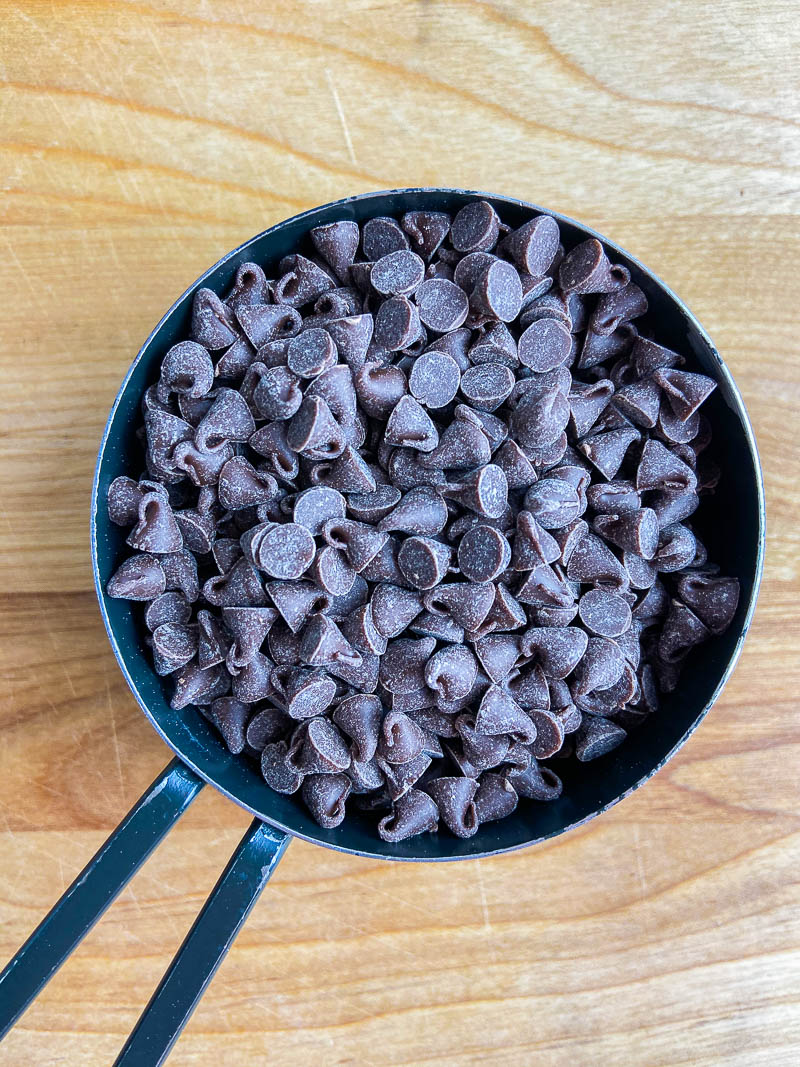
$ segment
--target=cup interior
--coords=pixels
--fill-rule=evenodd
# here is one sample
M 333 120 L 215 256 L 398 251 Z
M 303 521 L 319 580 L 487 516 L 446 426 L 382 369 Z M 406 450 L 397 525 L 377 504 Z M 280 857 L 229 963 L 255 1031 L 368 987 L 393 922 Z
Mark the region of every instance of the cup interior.
M 203 285 L 221 293 L 229 287 L 239 264 L 251 260 L 260 263 L 270 277 L 282 256 L 311 247 L 307 232 L 315 226 L 341 219 L 360 221 L 378 215 L 396 215 L 423 208 L 453 212 L 475 198 L 489 199 L 505 222 L 515 228 L 546 209 L 506 197 L 459 190 L 409 189 L 367 194 L 321 206 L 283 222 L 249 240 L 215 264 L 178 299 L 151 333 L 131 366 L 111 410 L 98 457 L 91 504 L 91 537 L 94 575 L 100 607 L 114 653 L 139 705 L 162 738 L 195 772 L 249 812 L 287 832 L 322 845 L 357 854 L 401 860 L 444 860 L 484 856 L 518 848 L 555 836 L 599 814 L 642 784 L 684 743 L 708 711 L 734 667 L 753 614 L 763 560 L 765 522 L 762 481 L 755 441 L 743 403 L 729 372 L 704 330 L 683 303 L 654 275 L 616 245 L 591 230 L 554 212 L 566 250 L 590 236 L 601 238 L 613 261 L 623 263 L 647 296 L 658 341 L 687 355 L 687 366 L 713 377 L 719 385 L 704 407 L 715 432 L 709 451 L 723 472 L 716 494 L 705 498 L 694 520 L 713 560 L 742 583 L 737 614 L 729 630 L 691 652 L 675 692 L 664 696 L 660 710 L 613 752 L 589 763 L 559 762 L 557 770 L 564 782 L 562 798 L 545 804 L 523 801 L 509 818 L 481 826 L 476 836 L 463 841 L 442 830 L 393 845 L 379 840 L 372 818 L 353 811 L 337 830 L 319 828 L 297 797 L 277 794 L 266 785 L 255 763 L 230 754 L 218 734 L 194 708 L 172 711 L 165 682 L 153 671 L 135 605 L 106 597 L 105 584 L 126 554 L 125 531 L 109 522 L 105 506 L 108 487 L 115 477 L 140 469 L 144 457 L 135 432 L 141 423 L 140 402 L 145 388 L 157 379 L 159 363 L 170 346 L 188 337 L 193 293 Z

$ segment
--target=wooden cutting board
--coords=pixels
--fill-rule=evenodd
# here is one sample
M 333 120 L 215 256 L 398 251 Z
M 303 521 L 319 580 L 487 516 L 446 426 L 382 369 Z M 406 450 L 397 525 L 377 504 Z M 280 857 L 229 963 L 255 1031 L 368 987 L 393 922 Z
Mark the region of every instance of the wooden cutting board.
M 636 3 L 441 0 L 349 2 L 4 2 L 0 4 L 0 207 L 3 221 L 0 422 L 0 657 L 3 679 L 0 724 L 0 950 L 9 957 L 168 758 L 168 753 L 134 704 L 108 648 L 90 587 L 87 500 L 99 436 L 118 384 L 143 339 L 174 297 L 222 253 L 257 231 L 303 208 L 354 192 L 405 185 L 455 185 L 515 194 L 580 218 L 630 249 L 691 304 L 732 368 L 753 418 L 765 467 L 770 525 L 766 575 L 756 620 L 736 674 L 715 709 L 684 751 L 644 789 L 591 825 L 532 851 L 461 865 L 395 865 L 347 857 L 295 841 L 171 1056 L 174 1065 L 453 1064 L 790 1065 L 800 1061 L 800 815 L 798 807 L 800 593 L 798 276 L 800 263 L 800 96 L 796 79 L 800 24 L 792 0 Z M 249 820 L 233 805 L 208 789 L 0 1048 L 0 1065 L 110 1064 Z

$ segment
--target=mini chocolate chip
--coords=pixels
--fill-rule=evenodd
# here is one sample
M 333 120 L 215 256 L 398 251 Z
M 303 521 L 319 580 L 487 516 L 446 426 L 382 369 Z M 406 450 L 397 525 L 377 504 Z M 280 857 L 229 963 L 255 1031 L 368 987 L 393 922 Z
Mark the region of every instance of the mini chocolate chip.
M 544 318 L 534 321 L 520 336 L 518 351 L 520 362 L 535 372 L 540 373 L 552 370 L 568 361 L 571 351 L 571 339 L 569 329 L 563 323 L 551 318 Z
M 482 524 L 478 524 L 464 534 L 459 543 L 457 557 L 462 574 L 472 582 L 492 582 L 507 569 L 511 559 L 511 547 L 502 533 L 493 527 Z
M 414 362 L 408 381 L 410 392 L 421 404 L 433 409 L 445 407 L 455 397 L 462 379 L 457 363 L 446 353 L 429 350 L 418 357 Z
M 314 378 L 335 364 L 337 357 L 336 346 L 329 332 L 322 329 L 309 329 L 290 340 L 287 352 L 287 361 L 289 369 L 300 378 Z
M 430 589 L 441 582 L 450 564 L 451 556 L 451 548 L 428 537 L 413 536 L 406 539 L 401 546 L 397 558 L 398 565 L 404 577 L 415 589 Z
M 477 781 L 464 777 L 440 777 L 428 782 L 425 788 L 437 806 L 441 819 L 454 835 L 461 838 L 469 838 L 477 832 L 479 823 L 474 801 L 475 794 L 477 790 Z
M 406 395 L 399 400 L 393 409 L 386 423 L 384 439 L 387 444 L 414 449 L 424 452 L 432 452 L 437 446 L 439 439 L 437 430 L 429 415 L 413 397 Z
M 378 824 L 378 833 L 382 840 L 391 843 L 397 843 L 422 833 L 435 831 L 438 826 L 439 811 L 435 801 L 426 793 L 410 787 L 406 792 L 394 801 L 391 813 L 383 817 Z
M 581 620 L 588 630 L 595 635 L 612 638 L 616 638 L 629 628 L 631 621 L 631 610 L 626 601 L 617 594 L 602 589 L 592 589 L 583 594 L 579 602 L 578 612 Z
M 382 295 L 409 296 L 421 285 L 425 275 L 425 266 L 423 260 L 413 252 L 403 249 L 384 255 L 374 263 L 370 276 L 371 285 Z
M 631 276 L 625 267 L 611 265 L 601 244 L 593 237 L 576 246 L 566 257 L 559 268 L 559 282 L 564 292 L 576 292 L 580 294 L 613 292 L 627 285 Z
M 375 317 L 374 335 L 377 342 L 390 351 L 395 352 L 408 347 L 416 341 L 420 334 L 420 321 L 417 307 L 404 296 L 395 296 L 386 300 L 381 304 Z
M 492 412 L 505 401 L 512 391 L 514 384 L 514 375 L 507 366 L 497 363 L 486 363 L 472 367 L 461 376 L 460 388 L 463 395 L 473 406 Z
M 469 301 L 467 293 L 453 281 L 439 277 L 423 281 L 416 290 L 415 297 L 421 322 L 435 332 L 442 333 L 457 329 L 464 323 L 469 312 Z
M 470 294 L 470 308 L 476 315 L 497 319 L 503 322 L 512 322 L 519 313 L 522 302 L 522 288 L 518 272 L 512 265 L 502 260 L 495 260 L 481 276 Z
M 584 714 L 582 722 L 576 736 L 576 755 L 579 761 L 585 762 L 607 754 L 619 746 L 625 739 L 627 735 L 625 730 L 606 719 Z
M 399 250 L 407 249 L 409 245 L 408 239 L 396 221 L 389 217 L 376 217 L 366 221 L 362 228 L 362 248 L 366 259 L 375 262 L 383 256 Z
M 462 253 L 480 251 L 487 251 L 494 247 L 499 235 L 499 218 L 493 207 L 486 201 L 476 201 L 461 208 L 453 219 L 450 235 L 453 248 Z
M 439 489 L 442 494 L 481 516 L 498 519 L 506 509 L 508 497 L 508 484 L 501 468 L 493 464 L 488 464 L 462 477 L 459 481 L 447 484 Z

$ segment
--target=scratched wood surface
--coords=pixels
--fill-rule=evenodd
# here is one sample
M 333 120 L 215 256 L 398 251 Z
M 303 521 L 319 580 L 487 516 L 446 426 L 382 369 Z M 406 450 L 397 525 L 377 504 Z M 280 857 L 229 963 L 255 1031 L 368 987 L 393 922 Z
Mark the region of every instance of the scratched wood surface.
M 458 185 L 515 194 L 579 217 L 628 247 L 685 297 L 715 338 L 745 395 L 763 452 L 770 522 L 766 576 L 755 624 L 734 679 L 692 742 L 651 784 L 595 823 L 537 850 L 462 865 L 423 867 L 360 860 L 295 842 L 171 1056 L 174 1065 L 457 1064 L 790 1065 L 800 1060 L 800 894 L 798 529 L 800 365 L 797 336 L 800 183 L 799 21 L 794 0 L 606 4 L 573 0 L 290 2 L 0 2 L 1 430 L 0 493 L 0 701 L 0 956 L 9 957 L 166 760 L 167 752 L 134 705 L 107 646 L 90 587 L 87 507 L 95 450 L 114 392 L 138 346 L 174 296 L 229 247 L 295 211 L 348 193 L 404 185 Z M 249 820 L 235 806 L 208 789 L 0 1048 L 0 1065 L 109 1064 Z

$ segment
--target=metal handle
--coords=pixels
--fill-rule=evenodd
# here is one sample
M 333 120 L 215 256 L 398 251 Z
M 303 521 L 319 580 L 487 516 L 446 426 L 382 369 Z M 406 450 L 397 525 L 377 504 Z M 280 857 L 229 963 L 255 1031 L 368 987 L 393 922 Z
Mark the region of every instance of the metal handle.
M 150 1067 L 163 1063 L 278 863 L 290 839 L 287 835 L 256 819 L 250 826 L 217 883 L 115 1062 L 115 1067 Z
M 2 1038 L 84 937 L 195 798 L 205 783 L 178 759 L 174 759 L 155 780 L 16 954 L 0 975 L 0 1040 Z

